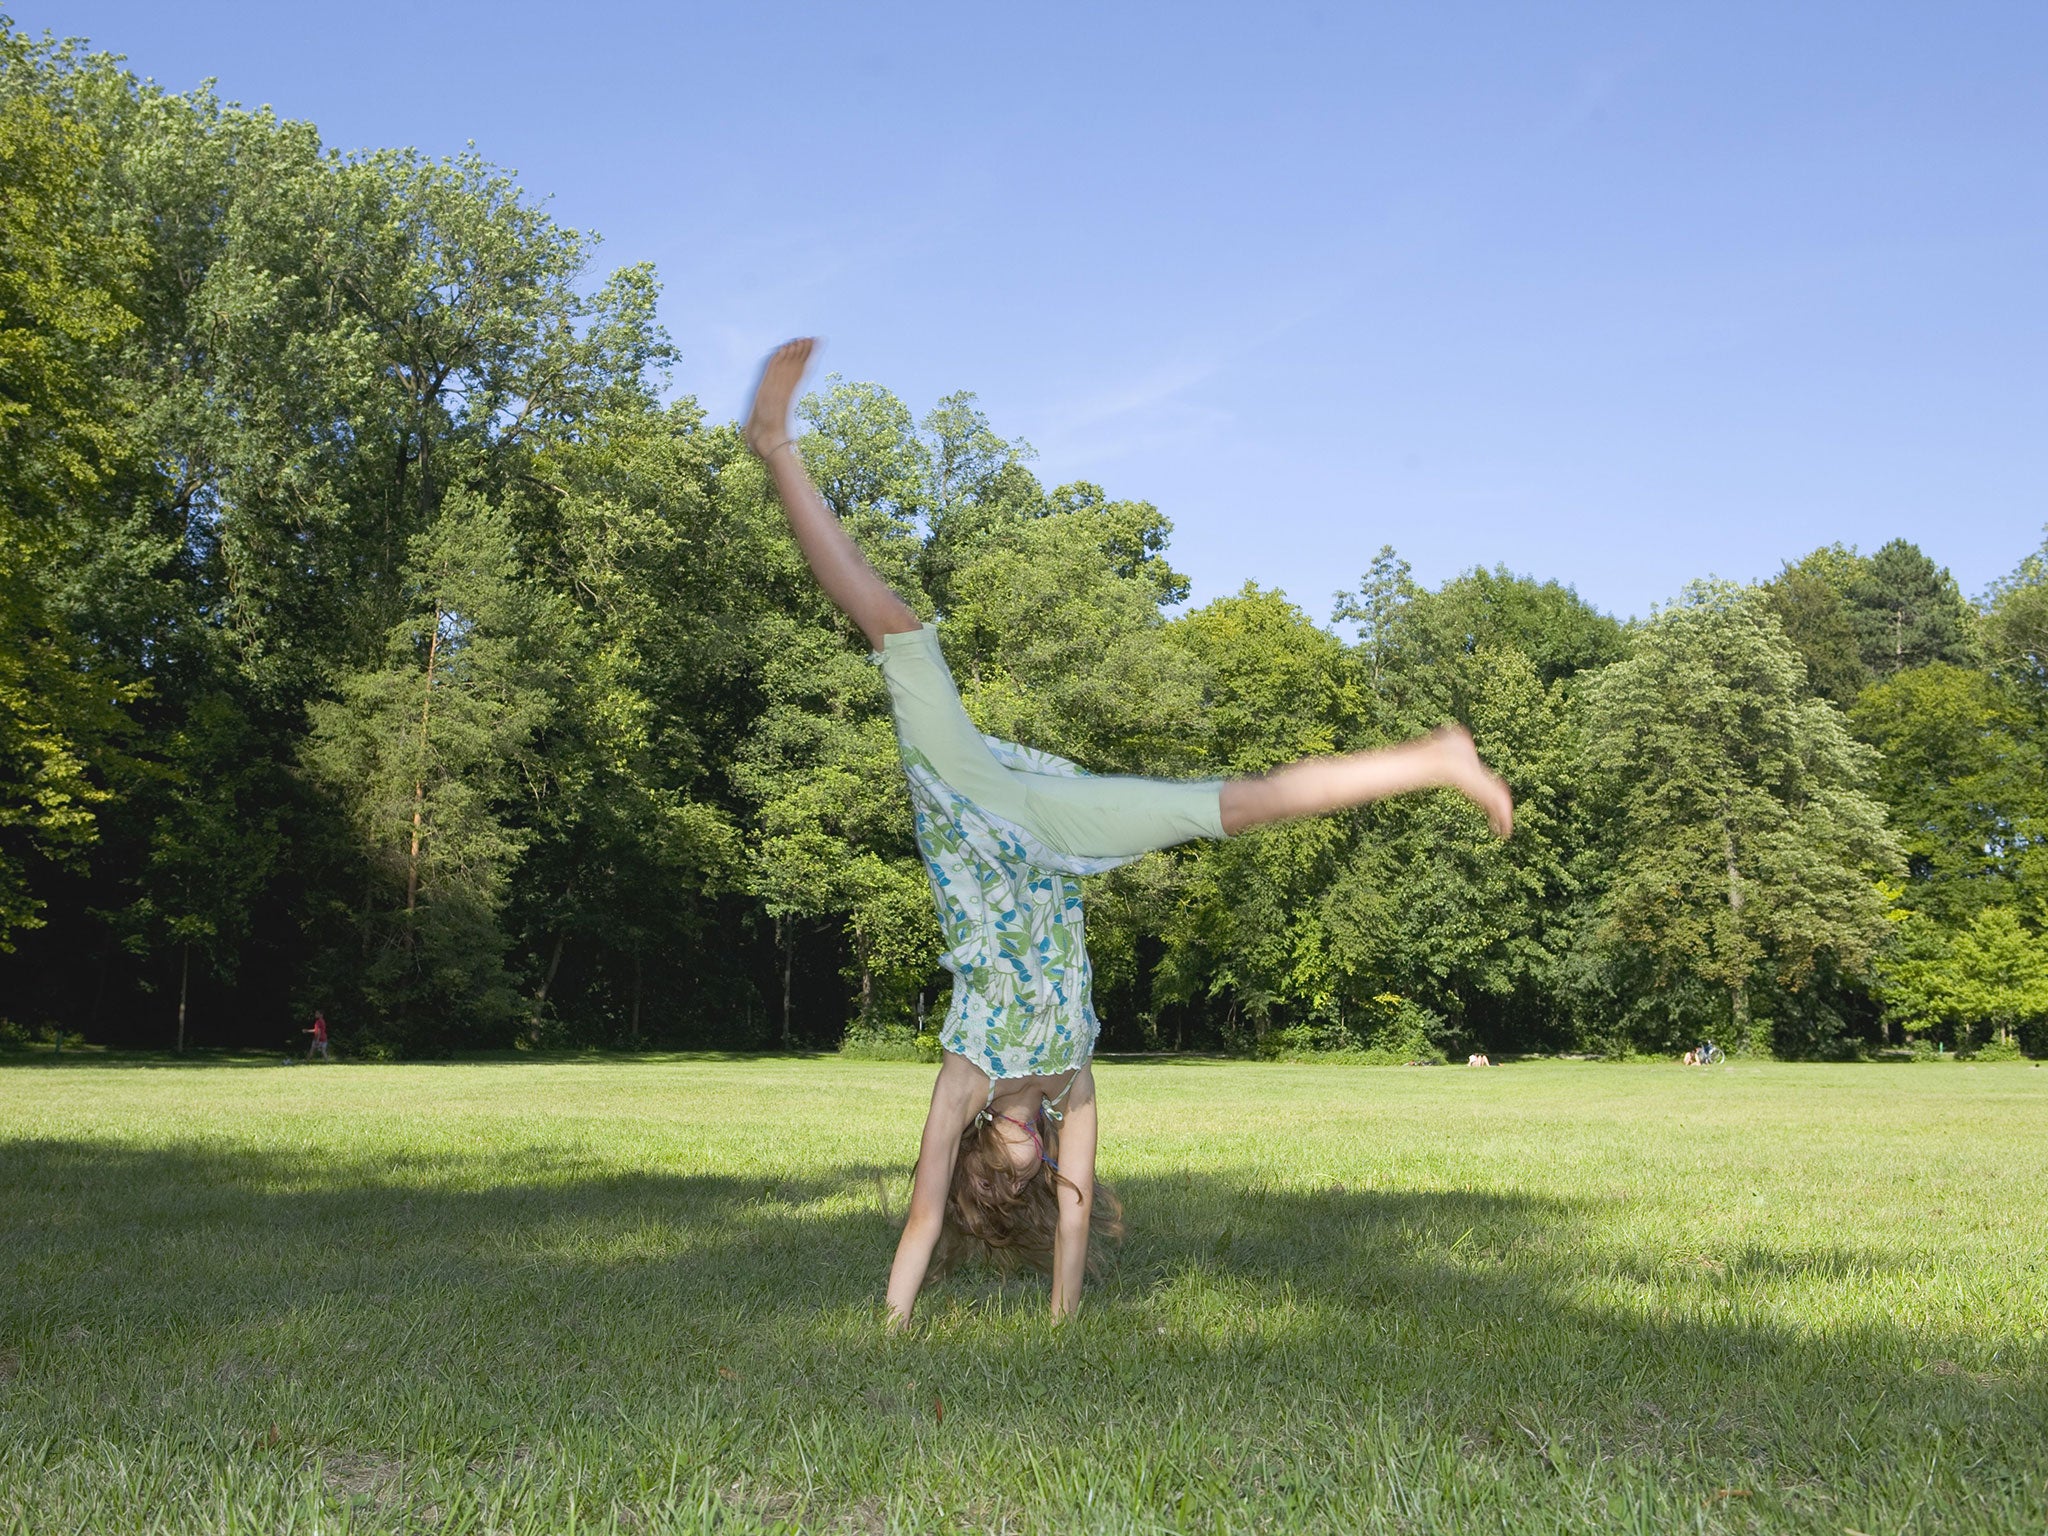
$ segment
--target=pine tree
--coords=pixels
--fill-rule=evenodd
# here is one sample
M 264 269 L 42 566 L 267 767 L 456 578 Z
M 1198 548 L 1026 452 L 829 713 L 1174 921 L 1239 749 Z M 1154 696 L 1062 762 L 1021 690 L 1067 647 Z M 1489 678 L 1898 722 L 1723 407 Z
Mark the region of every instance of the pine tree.
M 1902 538 L 1886 543 L 1858 567 L 1845 592 L 1863 663 L 1872 677 L 1885 677 L 1938 660 L 1967 666 L 1977 655 L 1976 614 L 1947 570 L 1936 566 L 1916 545 Z
M 392 631 L 381 663 L 343 677 L 337 699 L 315 705 L 307 764 L 348 812 L 362 844 L 368 878 L 357 922 L 362 965 L 356 987 L 376 1027 L 413 1041 L 496 1040 L 516 1010 L 499 919 L 510 871 L 528 836 L 510 813 L 538 770 L 533 744 L 562 691 L 563 622 L 558 600 L 523 575 L 506 514 L 467 493 L 456 493 L 435 523 L 412 540 L 405 573 L 410 609 Z

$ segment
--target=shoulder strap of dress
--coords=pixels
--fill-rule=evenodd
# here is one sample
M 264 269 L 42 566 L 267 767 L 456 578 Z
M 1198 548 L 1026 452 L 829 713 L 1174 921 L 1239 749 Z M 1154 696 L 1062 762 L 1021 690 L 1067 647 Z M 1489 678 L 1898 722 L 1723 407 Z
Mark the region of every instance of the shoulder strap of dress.
M 1078 1067 L 1070 1076 L 1068 1081 L 1057 1096 L 1051 1099 L 1042 1099 L 1042 1113 L 1055 1120 L 1063 1120 L 1063 1113 L 1058 1106 L 1064 1101 L 1078 1077 Z

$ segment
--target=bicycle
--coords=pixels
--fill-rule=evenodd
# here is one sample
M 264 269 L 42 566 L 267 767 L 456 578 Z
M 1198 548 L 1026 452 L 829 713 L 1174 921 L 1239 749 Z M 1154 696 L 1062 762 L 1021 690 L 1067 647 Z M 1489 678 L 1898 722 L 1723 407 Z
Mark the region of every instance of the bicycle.
M 1712 1041 L 1706 1041 L 1696 1049 L 1695 1056 L 1696 1064 L 1708 1067 L 1724 1063 L 1726 1059 L 1725 1051 Z

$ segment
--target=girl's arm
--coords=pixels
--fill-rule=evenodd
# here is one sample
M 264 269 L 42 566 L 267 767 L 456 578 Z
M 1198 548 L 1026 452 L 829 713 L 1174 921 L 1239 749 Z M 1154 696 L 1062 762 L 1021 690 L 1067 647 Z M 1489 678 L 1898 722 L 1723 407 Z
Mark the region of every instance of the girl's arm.
M 987 1077 L 963 1058 L 947 1052 L 935 1084 L 915 1170 L 908 1214 L 892 1266 L 886 1295 L 891 1327 L 907 1325 L 940 1235 L 955 1162 L 963 1132 L 987 1098 Z
M 881 649 L 885 634 L 916 631 L 922 625 L 913 610 L 880 578 L 819 495 L 798 452 L 789 419 L 790 407 L 814 346 L 813 339 L 803 338 L 784 344 L 766 362 L 744 430 L 747 445 L 762 459 L 793 533 L 817 581 L 828 597 L 864 631 L 872 648 Z
M 1097 1140 L 1097 1108 L 1091 1068 L 1083 1068 L 1070 1092 L 1058 1138 L 1059 1171 L 1074 1188 L 1055 1183 L 1060 1212 L 1055 1233 L 1051 1309 L 1054 1317 L 1070 1317 L 1079 1311 L 1085 1277 L 1094 1193 Z

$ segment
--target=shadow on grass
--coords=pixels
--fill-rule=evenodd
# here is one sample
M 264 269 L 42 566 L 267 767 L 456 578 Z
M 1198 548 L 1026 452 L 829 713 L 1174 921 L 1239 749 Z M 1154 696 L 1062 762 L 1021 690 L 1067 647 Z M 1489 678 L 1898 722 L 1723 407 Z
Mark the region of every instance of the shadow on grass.
M 186 1070 L 276 1068 L 304 1064 L 302 1057 L 287 1058 L 281 1050 L 195 1049 L 184 1052 L 115 1051 L 93 1046 L 73 1046 L 59 1052 L 44 1044 L 0 1050 L 0 1070 L 15 1068 L 79 1068 L 143 1070 L 169 1068 Z
M 472 1051 L 446 1057 L 409 1057 L 387 1061 L 341 1054 L 328 1061 L 310 1060 L 303 1049 L 193 1048 L 183 1052 L 119 1050 L 87 1045 L 58 1052 L 43 1044 L 0 1049 L 0 1070 L 12 1067 L 129 1069 L 312 1069 L 332 1071 L 398 1066 L 409 1068 L 511 1065 L 635 1064 L 800 1062 L 839 1058 L 835 1050 L 734 1051 L 730 1050 L 609 1050 L 587 1049 Z
M 854 1060 L 930 1068 L 937 1061 L 911 1056 L 847 1056 L 835 1049 L 779 1049 L 760 1051 L 711 1049 L 643 1050 L 581 1048 L 480 1050 L 444 1057 L 409 1057 L 384 1062 L 342 1052 L 329 1061 L 309 1060 L 302 1046 L 294 1050 L 198 1047 L 183 1052 L 112 1049 L 96 1046 L 73 1046 L 59 1053 L 44 1043 L 0 1048 L 0 1068 L 96 1068 L 110 1070 L 300 1068 L 343 1071 L 400 1065 L 410 1068 L 528 1065 L 532 1066 L 669 1064 L 686 1063 L 723 1064 Z M 1154 1067 L 1242 1063 L 1243 1057 L 1191 1052 L 1102 1052 L 1095 1058 L 1108 1063 Z
M 1116 1422 L 1134 1434 L 1194 1415 L 1253 1444 L 1374 1414 L 1482 1456 L 1535 1457 L 1547 1468 L 1632 1456 L 1674 1478 L 1842 1482 L 1870 1455 L 1903 1455 L 1933 1439 L 1984 1477 L 2024 1479 L 2048 1457 L 2048 1402 L 2040 1343 L 2014 1329 L 1994 1358 L 1978 1333 L 1890 1321 L 1866 1307 L 1838 1326 L 1815 1326 L 1810 1306 L 1839 1288 L 1911 1282 L 1919 1258 L 1834 1247 L 1668 1255 L 1602 1232 L 1594 1204 L 1489 1192 L 1264 1189 L 1204 1171 L 1120 1184 L 1133 1231 L 1074 1328 L 1045 1326 L 1043 1284 L 965 1275 L 927 1293 L 921 1329 L 906 1339 L 881 1332 L 877 1305 L 906 1182 L 904 1169 L 858 1165 L 797 1179 L 634 1173 L 539 1149 L 484 1158 L 307 1158 L 207 1146 L 142 1151 L 93 1141 L 0 1142 L 0 1222 L 10 1255 L 0 1341 L 43 1410 L 14 1407 L 17 1429 L 119 1397 L 117 1378 L 154 1405 L 215 1393 L 220 1411 L 260 1427 L 308 1396 L 344 1406 L 355 1439 L 390 1443 L 420 1433 L 520 1445 L 593 1419 L 613 1426 L 623 1445 L 675 1443 L 679 1402 L 711 1403 L 727 1424 L 712 1455 L 742 1456 L 800 1418 L 901 1419 L 904 1436 L 925 1434 L 914 1382 L 941 1382 L 953 1424 L 1066 1426 L 1070 1438 Z

